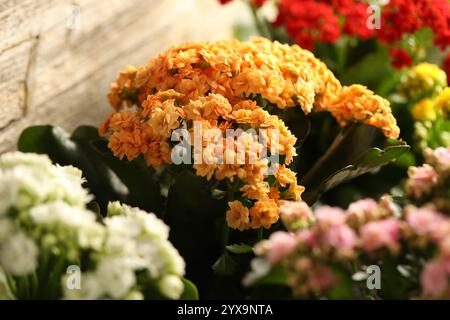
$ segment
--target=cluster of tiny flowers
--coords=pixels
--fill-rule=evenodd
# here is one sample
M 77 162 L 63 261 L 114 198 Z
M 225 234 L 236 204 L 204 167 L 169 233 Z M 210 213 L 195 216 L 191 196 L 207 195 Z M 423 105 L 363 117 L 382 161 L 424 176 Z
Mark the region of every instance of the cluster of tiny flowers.
M 408 70 L 402 79 L 398 89 L 400 95 L 406 99 L 410 104 L 410 111 L 412 116 L 415 121 L 414 125 L 415 129 L 415 138 L 418 144 L 419 148 L 423 150 L 427 147 L 446 146 L 450 146 L 450 133 L 439 125 L 436 125 L 436 121 L 448 121 L 450 113 L 450 87 L 448 87 L 446 73 L 436 65 L 428 63 L 421 63 Z M 436 139 L 440 139 L 438 143 L 434 142 Z
M 179 133 L 178 129 L 189 130 L 188 144 L 193 148 L 193 168 L 197 175 L 210 179 L 233 181 L 239 179 L 239 192 L 229 204 L 227 220 L 230 227 L 242 230 L 249 228 L 269 227 L 279 219 L 277 205 L 283 200 L 299 200 L 304 188 L 297 185 L 296 174 L 287 167 L 296 155 L 295 147 L 296 139 L 282 120 L 283 108 L 299 106 L 305 115 L 313 111 L 329 111 L 342 126 L 354 122 L 361 122 L 378 127 L 389 137 L 398 138 L 399 130 L 387 101 L 362 86 L 343 87 L 328 68 L 310 52 L 302 49 L 298 45 L 289 46 L 261 38 L 255 38 L 245 43 L 235 40 L 212 43 L 198 42 L 174 46 L 138 68 L 130 67 L 120 73 L 108 96 L 111 105 L 116 111 L 107 117 L 99 129 L 100 134 L 109 138 L 109 147 L 117 157 L 131 160 L 142 155 L 148 165 L 158 169 L 173 162 L 173 152 L 177 151 L 170 142 Z M 271 163 L 259 157 L 266 146 L 272 155 L 281 155 L 283 160 L 269 177 L 266 169 Z M 195 149 L 196 126 L 199 122 L 202 131 L 214 132 L 216 134 L 201 137 L 201 150 Z M 229 129 L 241 132 L 237 143 L 223 139 Z M 249 128 L 264 138 L 265 144 L 247 132 Z M 245 151 L 242 155 L 237 151 L 243 144 Z M 280 116 L 268 113 L 272 107 Z M 276 139 L 271 133 L 277 132 Z
M 371 26 L 372 20 L 379 17 L 373 16 L 377 11 L 370 8 L 371 2 L 362 0 L 282 0 L 277 2 L 278 13 L 274 26 L 283 26 L 293 42 L 297 43 L 306 49 L 313 50 L 317 43 L 335 43 L 344 36 L 355 37 L 362 40 L 375 39 L 392 46 L 397 42 L 408 37 L 423 28 L 430 28 L 434 35 L 434 44 L 444 50 L 450 45 L 450 3 L 446 0 L 402 0 L 376 1 L 371 3 L 378 5 L 381 10 L 379 26 Z M 412 65 L 412 56 L 406 49 L 391 47 L 390 54 L 392 58 L 392 64 L 396 69 Z M 254 3 L 254 7 L 259 7 L 263 3 Z M 226 3 L 231 1 L 220 1 Z
M 168 164 L 172 162 L 169 140 L 176 129 L 187 128 L 194 132 L 190 136 L 195 138 L 197 124 L 201 125 L 201 132 L 211 132 L 215 134 L 201 137 L 200 149 L 193 148 L 193 168 L 198 176 L 221 181 L 226 179 L 239 182 L 239 192 L 249 205 L 250 209 L 238 201 L 230 202 L 227 214 L 227 222 L 230 227 L 242 230 L 249 228 L 269 227 L 279 219 L 277 204 L 281 197 L 285 199 L 299 200 L 304 187 L 297 185 L 296 173 L 286 167 L 296 154 L 294 146 L 296 139 L 280 119 L 257 106 L 255 101 L 245 100 L 232 104 L 222 95 L 212 93 L 204 97 L 192 98 L 187 104 L 183 104 L 184 95 L 170 89 L 148 96 L 136 113 L 120 111 L 111 115 L 100 129 L 100 133 L 110 135 L 110 147 L 116 156 L 123 157 L 124 155 L 130 160 L 139 155 L 143 155 L 148 164 L 158 168 L 164 163 Z M 270 185 L 268 181 L 268 160 L 259 158 L 264 146 L 255 135 L 245 132 L 245 130 L 253 129 L 261 134 L 265 132 L 269 147 L 271 142 L 279 144 L 274 146 L 279 154 L 285 156 L 283 164 L 278 166 L 274 175 L 276 179 Z M 229 129 L 242 129 L 240 136 L 223 139 Z M 124 137 L 139 135 L 138 141 L 130 147 L 128 141 Z M 278 141 L 270 139 L 272 130 L 276 130 Z M 188 140 L 189 150 L 195 141 Z M 165 150 L 165 154 L 158 153 L 158 150 Z M 199 157 L 201 161 L 194 161 Z
M 184 285 L 181 279 L 184 273 L 185 264 L 182 258 L 168 240 L 169 228 L 153 214 L 115 202 L 108 204 L 108 214 L 104 221 L 104 236 L 100 248 L 92 255 L 97 267 L 81 274 L 81 290 L 74 290 L 64 286 L 64 299 L 97 299 L 101 298 L 126 299 L 144 299 L 146 292 L 149 288 L 149 283 L 159 289 L 162 297 L 173 299 L 179 298 L 183 291 Z M 145 274 L 146 280 L 138 280 L 138 274 Z M 63 278 L 63 286 L 67 279 Z
M 449 182 L 450 172 L 450 148 L 439 147 L 439 148 L 432 150 L 428 148 L 424 150 L 425 162 L 421 167 L 410 167 L 408 170 L 408 178 L 406 182 L 405 191 L 409 197 L 420 203 L 431 202 L 440 210 L 446 212 L 450 212 L 450 186 Z
M 264 258 L 272 267 L 281 266 L 285 271 L 294 296 L 300 298 L 315 296 L 326 296 L 333 289 L 341 285 L 342 275 L 336 273 L 334 267 L 340 265 L 350 279 L 355 271 L 344 267 L 351 263 L 359 268 L 382 261 L 387 256 L 396 257 L 412 252 L 416 253 L 423 249 L 424 253 L 420 259 L 424 258 L 426 250 L 431 246 L 436 249 L 436 254 L 427 261 L 423 261 L 419 271 L 420 279 L 411 280 L 420 282 L 421 292 L 413 297 L 430 298 L 450 298 L 450 218 L 439 212 L 431 205 L 421 207 L 407 206 L 402 212 L 387 195 L 377 201 L 370 199 L 365 199 L 352 203 L 346 210 L 325 206 L 318 208 L 314 214 L 316 222 L 302 229 L 274 232 L 269 239 L 259 243 L 255 249 L 259 259 Z M 304 208 L 296 205 L 299 210 L 297 214 L 304 216 Z
M 447 82 L 446 73 L 435 64 L 427 63 L 421 63 L 408 70 L 408 71 L 401 80 L 401 83 L 399 87 L 399 93 L 410 101 L 417 101 L 426 98 L 433 98 L 440 94 L 447 86 Z
M 314 111 L 325 111 L 331 108 L 334 116 L 339 117 L 342 125 L 354 122 L 364 121 L 375 126 L 381 125 L 376 120 L 379 113 L 386 117 L 385 126 L 381 127 L 387 136 L 394 138 L 398 137 L 398 127 L 387 102 L 362 86 L 343 87 L 328 68 L 310 52 L 295 45 L 288 45 L 262 38 L 254 38 L 246 43 L 234 40 L 213 43 L 201 42 L 190 43 L 174 46 L 148 62 L 147 65 L 136 68 L 130 67 L 121 73 L 108 95 L 111 106 L 119 111 L 126 106 L 136 105 L 141 108 L 149 95 L 171 89 L 183 95 L 181 99 L 186 106 L 193 99 L 203 98 L 211 93 L 223 96 L 231 105 L 259 96 L 282 110 L 287 107 L 300 106 L 305 115 Z M 371 102 L 367 104 L 363 101 L 367 99 Z M 346 114 L 340 118 L 340 112 Z
M 183 290 L 183 284 L 180 278 L 184 272 L 184 261 L 168 241 L 168 227 L 153 215 L 118 203 L 110 204 L 108 212 L 110 216 L 102 223 L 98 222 L 96 214 L 86 209 L 91 197 L 82 186 L 83 180 L 81 171 L 74 167 L 53 165 L 47 156 L 14 152 L 0 155 L 0 268 L 3 276 L 10 278 L 12 282 L 35 275 L 37 288 L 29 288 L 30 292 L 47 292 L 54 298 L 62 287 L 62 298 L 82 298 L 89 299 L 112 298 L 127 298 L 131 293 L 133 297 L 144 296 L 140 289 L 149 283 L 157 283 L 163 296 L 170 298 L 178 298 Z M 65 270 L 70 265 L 78 265 L 83 271 L 80 288 L 70 288 L 66 285 Z M 51 273 L 61 281 L 54 289 L 39 276 Z M 135 273 L 148 270 L 148 278 L 145 283 L 138 283 Z M 46 262 L 53 257 L 58 259 L 58 269 L 50 270 Z M 16 292 L 11 288 L 12 292 L 20 297 L 23 292 Z

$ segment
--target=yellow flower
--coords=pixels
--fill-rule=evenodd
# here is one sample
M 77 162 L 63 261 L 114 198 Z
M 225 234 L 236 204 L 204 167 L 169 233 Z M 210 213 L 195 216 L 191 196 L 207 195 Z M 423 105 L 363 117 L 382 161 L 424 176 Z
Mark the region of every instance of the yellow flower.
M 447 87 L 438 95 L 435 101 L 436 107 L 439 111 L 440 110 L 445 113 L 450 113 L 450 87 Z
M 422 63 L 413 67 L 403 79 L 400 88 L 400 93 L 409 99 L 418 99 L 428 97 L 433 97 L 440 93 L 447 85 L 446 73 L 436 65 L 428 63 Z
M 431 79 L 436 83 L 445 85 L 447 80 L 445 71 L 444 71 L 437 66 L 438 65 L 427 63 L 421 63 L 412 68 L 415 73 L 416 73 L 417 77 L 424 79 Z
M 249 209 L 244 206 L 241 202 L 236 200 L 237 201 L 228 202 L 229 209 L 226 214 L 226 220 L 229 227 L 234 229 L 238 229 L 242 231 L 248 228 L 249 224 Z
M 436 107 L 435 102 L 433 99 L 427 98 L 423 99 L 417 103 L 412 107 L 411 111 L 413 118 L 417 121 L 426 121 L 424 120 L 432 121 L 436 120 Z

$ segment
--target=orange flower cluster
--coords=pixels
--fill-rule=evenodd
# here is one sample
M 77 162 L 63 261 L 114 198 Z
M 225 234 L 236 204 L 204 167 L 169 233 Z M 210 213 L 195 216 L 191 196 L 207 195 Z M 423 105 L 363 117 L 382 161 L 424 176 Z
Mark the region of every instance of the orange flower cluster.
M 299 105 L 305 114 L 315 111 L 329 110 L 342 126 L 349 123 L 363 121 L 368 124 L 381 128 L 388 137 L 397 138 L 399 130 L 387 102 L 363 86 L 342 87 L 340 83 L 326 66 L 310 52 L 301 48 L 297 44 L 292 46 L 263 38 L 254 38 L 247 42 L 232 40 L 213 43 L 197 42 L 173 46 L 143 66 L 136 68 L 130 67 L 119 75 L 108 96 L 111 105 L 117 110 L 127 105 L 138 105 L 146 99 L 147 95 L 155 91 L 173 89 L 183 94 L 186 103 L 193 98 L 204 96 L 210 92 L 222 95 L 233 103 L 258 95 L 282 109 Z
M 171 163 L 172 146 L 169 142 L 174 129 L 184 128 L 192 132 L 196 120 L 202 124 L 202 129 L 219 133 L 202 138 L 202 148 L 194 151 L 194 169 L 197 175 L 210 179 L 233 181 L 237 177 L 239 181 L 233 198 L 238 200 L 230 201 L 226 219 L 230 227 L 242 230 L 249 228 L 269 227 L 279 219 L 278 206 L 285 199 L 298 201 L 304 188 L 297 185 L 296 173 L 287 168 L 296 154 L 295 147 L 296 139 L 278 116 L 272 115 L 254 101 L 261 98 L 280 109 L 299 106 L 305 114 L 315 111 L 330 111 L 341 125 L 359 121 L 381 128 L 387 136 L 398 137 L 398 129 L 387 102 L 362 86 L 343 87 L 328 68 L 310 52 L 295 45 L 291 46 L 261 38 L 255 38 L 247 42 L 232 40 L 213 43 L 197 42 L 174 46 L 151 60 L 146 65 L 137 68 L 131 67 L 120 73 L 108 96 L 111 105 L 116 111 L 105 120 L 99 130 L 101 135 L 109 136 L 109 146 L 115 156 L 130 160 L 142 155 L 150 166 L 157 168 Z M 274 173 L 268 174 L 266 169 L 271 163 L 258 157 L 264 148 L 275 148 L 283 160 Z M 228 129 L 240 129 L 244 131 L 236 141 L 221 140 Z M 252 128 L 257 134 L 264 137 L 265 145 L 247 131 Z M 135 106 L 130 112 L 123 108 Z M 276 141 L 271 134 L 278 132 Z M 196 157 L 206 161 L 195 162 Z M 228 159 L 223 162 L 216 159 Z
M 175 129 L 184 128 L 191 131 L 189 144 L 194 147 L 194 161 L 193 167 L 197 175 L 210 179 L 234 181 L 239 178 L 234 198 L 247 202 L 247 208 L 238 200 L 230 202 L 227 214 L 227 221 L 230 227 L 242 230 L 249 228 L 269 227 L 279 219 L 278 205 L 282 199 L 299 200 L 304 187 L 297 185 L 296 173 L 287 168 L 296 154 L 295 148 L 296 138 L 279 118 L 260 108 L 253 100 L 243 100 L 233 104 L 221 94 L 211 94 L 191 99 L 185 104 L 185 95 L 172 89 L 148 95 L 136 112 L 120 111 L 113 113 L 104 121 L 99 130 L 101 135 L 109 136 L 109 145 L 115 156 L 131 160 L 142 154 L 148 164 L 159 169 L 163 163 L 169 164 L 172 162 L 169 141 Z M 269 165 L 268 160 L 260 157 L 264 147 L 269 149 L 273 148 L 284 158 L 282 166 L 278 164 L 273 175 L 267 171 Z M 206 133 L 201 138 L 201 147 L 196 154 L 195 143 L 194 121 L 200 122 L 202 132 Z M 226 133 L 228 129 L 241 130 L 238 136 L 227 137 Z M 256 134 L 252 134 L 249 129 L 264 136 L 263 142 Z M 202 161 L 195 162 L 196 156 L 200 156 Z M 276 178 L 269 183 L 269 176 Z M 276 131 L 276 139 L 272 133 Z
M 343 126 L 350 122 L 361 122 L 365 124 L 380 128 L 386 137 L 395 138 L 399 138 L 400 130 L 396 124 L 396 120 L 392 113 L 391 109 L 387 100 L 375 94 L 362 85 L 352 85 L 350 86 L 344 86 L 340 92 L 336 100 L 329 104 L 326 109 L 331 112 L 341 126 Z

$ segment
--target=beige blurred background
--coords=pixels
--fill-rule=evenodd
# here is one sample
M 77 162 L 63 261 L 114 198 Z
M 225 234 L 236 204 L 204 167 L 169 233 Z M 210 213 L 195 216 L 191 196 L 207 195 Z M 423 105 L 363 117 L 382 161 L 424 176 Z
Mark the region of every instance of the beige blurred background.
M 81 124 L 97 125 L 103 116 L 110 111 L 105 97 L 111 82 L 115 79 L 117 72 L 127 65 L 143 64 L 150 58 L 173 43 L 195 40 L 214 40 L 232 37 L 232 25 L 247 18 L 248 12 L 240 0 L 221 7 L 216 0 L 56 0 L 0 0 L 0 153 L 15 148 L 17 138 L 23 128 L 33 124 L 54 124 L 70 130 Z

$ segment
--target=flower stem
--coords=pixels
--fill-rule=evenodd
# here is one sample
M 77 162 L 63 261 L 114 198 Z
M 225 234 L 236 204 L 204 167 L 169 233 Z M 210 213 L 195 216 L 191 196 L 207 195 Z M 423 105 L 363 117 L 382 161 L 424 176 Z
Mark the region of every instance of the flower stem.
M 257 236 L 258 242 L 262 240 L 263 238 L 263 227 L 260 227 L 258 230 Z
M 270 33 L 264 21 L 261 20 L 258 14 L 257 9 L 254 5 L 253 6 L 249 0 L 247 3 L 248 4 L 254 20 L 256 28 L 259 34 L 264 37 L 269 38 L 270 38 Z

